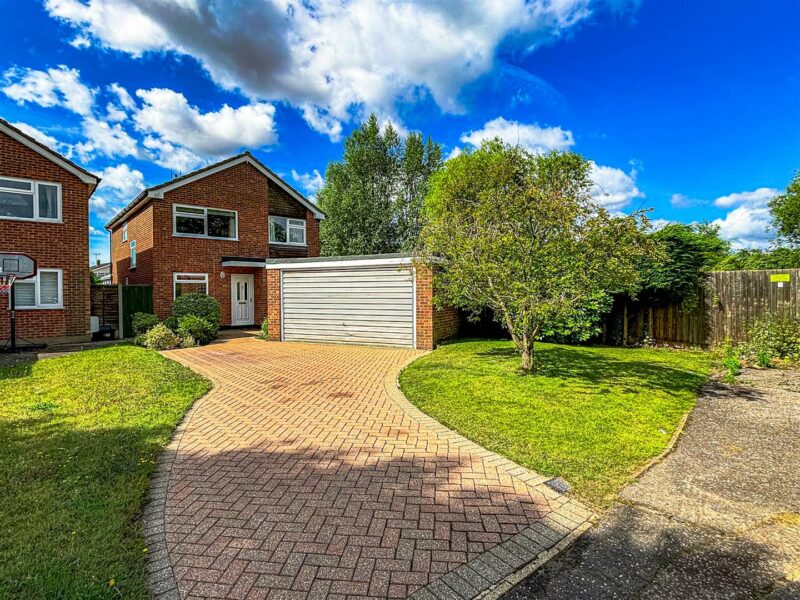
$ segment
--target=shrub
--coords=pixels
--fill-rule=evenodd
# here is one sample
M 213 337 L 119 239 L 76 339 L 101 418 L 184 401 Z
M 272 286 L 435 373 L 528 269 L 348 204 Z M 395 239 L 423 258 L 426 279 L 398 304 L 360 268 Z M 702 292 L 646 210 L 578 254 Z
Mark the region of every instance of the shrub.
M 762 317 L 756 318 L 751 324 L 748 331 L 748 341 L 744 348 L 747 355 L 754 358 L 759 366 L 769 366 L 772 358 L 789 359 L 797 357 L 800 353 L 800 320 L 792 317 L 771 314 L 767 314 Z
M 176 334 L 179 327 L 179 322 L 178 318 L 174 316 L 171 316 L 163 321 L 163 324 Z
M 136 343 L 147 348 L 160 351 L 173 349 L 178 347 L 182 342 L 181 338 L 174 333 L 163 324 L 159 323 L 145 333 L 137 336 Z
M 198 344 L 194 337 L 190 335 L 185 335 L 181 337 L 180 348 L 187 348 L 196 347 Z
M 220 303 L 214 298 L 205 294 L 192 293 L 179 296 L 173 303 L 172 311 L 173 315 L 179 319 L 184 316 L 191 315 L 204 319 L 213 325 L 215 329 L 219 328 L 221 318 Z
M 185 315 L 178 319 L 179 323 L 178 332 L 182 337 L 190 336 L 200 344 L 206 344 L 212 341 L 216 338 L 217 331 L 217 327 L 204 318 L 199 317 L 192 315 Z
M 147 313 L 137 312 L 132 315 L 132 328 L 135 336 L 136 336 L 146 333 L 160 322 L 158 318 L 155 314 Z
M 268 339 L 268 319 L 265 317 L 262 322 L 260 328 L 260 330 L 259 339 L 266 340 Z

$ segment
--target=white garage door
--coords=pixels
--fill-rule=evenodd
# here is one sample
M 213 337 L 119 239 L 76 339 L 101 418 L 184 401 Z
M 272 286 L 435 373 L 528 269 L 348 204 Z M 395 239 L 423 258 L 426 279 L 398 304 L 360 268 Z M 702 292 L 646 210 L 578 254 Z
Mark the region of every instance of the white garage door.
M 414 292 L 412 272 L 408 269 L 398 270 L 394 265 L 380 268 L 283 271 L 283 339 L 289 341 L 311 341 L 372 344 L 414 347 Z

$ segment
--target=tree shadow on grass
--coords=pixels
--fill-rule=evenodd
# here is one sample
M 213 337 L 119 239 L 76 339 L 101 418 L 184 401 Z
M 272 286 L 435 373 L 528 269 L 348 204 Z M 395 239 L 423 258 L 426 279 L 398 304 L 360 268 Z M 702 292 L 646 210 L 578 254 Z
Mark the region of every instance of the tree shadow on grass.
M 534 355 L 536 369 L 533 376 L 567 380 L 574 383 L 615 388 L 626 393 L 639 393 L 644 388 L 653 388 L 672 393 L 698 389 L 707 379 L 707 373 L 686 368 L 682 368 L 656 361 L 650 362 L 642 360 L 620 360 L 594 351 L 590 351 L 577 347 L 554 346 L 536 348 Z M 479 356 L 514 359 L 519 358 L 514 348 L 495 348 L 475 353 Z

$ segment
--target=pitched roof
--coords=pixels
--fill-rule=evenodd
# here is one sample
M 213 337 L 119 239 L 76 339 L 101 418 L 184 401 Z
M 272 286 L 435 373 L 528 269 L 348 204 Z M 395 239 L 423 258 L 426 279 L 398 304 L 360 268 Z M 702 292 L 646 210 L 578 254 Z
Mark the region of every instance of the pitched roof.
M 212 175 L 228 168 L 244 163 L 250 164 L 285 191 L 294 199 L 314 213 L 317 220 L 325 217 L 323 212 L 299 192 L 257 159 L 251 153 L 247 151 L 163 183 L 145 189 L 130 203 L 126 206 L 105 225 L 108 230 L 123 217 L 149 198 L 163 198 L 163 194 L 177 188 L 207 176 Z
M 100 178 L 68 159 L 61 154 L 53 150 L 22 131 L 5 120 L 0 117 L 0 130 L 19 142 L 33 150 L 74 175 L 86 183 L 93 186 L 93 191 L 100 182 Z

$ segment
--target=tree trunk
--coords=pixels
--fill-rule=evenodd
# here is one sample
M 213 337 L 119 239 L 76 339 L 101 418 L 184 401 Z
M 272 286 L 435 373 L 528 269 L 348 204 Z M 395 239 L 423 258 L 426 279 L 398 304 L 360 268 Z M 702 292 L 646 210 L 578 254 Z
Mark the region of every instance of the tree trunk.
M 521 372 L 524 374 L 531 374 L 534 370 L 534 335 L 525 334 L 522 338 L 521 343 L 521 348 L 520 352 L 521 356 Z

